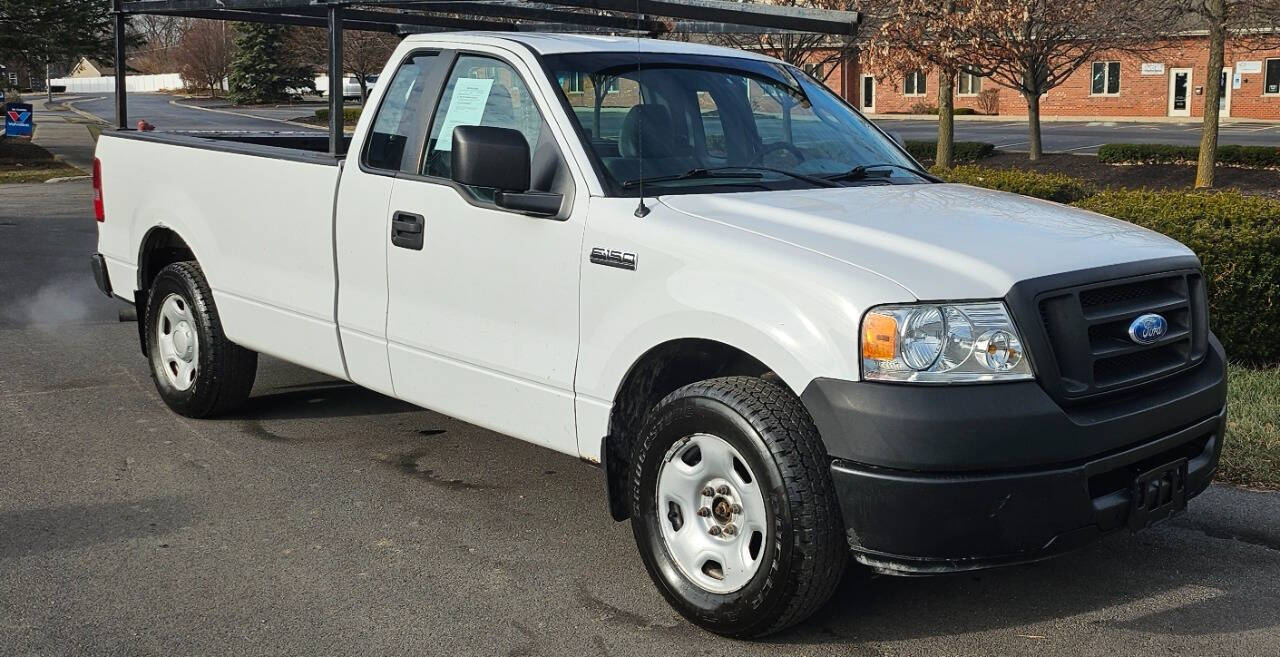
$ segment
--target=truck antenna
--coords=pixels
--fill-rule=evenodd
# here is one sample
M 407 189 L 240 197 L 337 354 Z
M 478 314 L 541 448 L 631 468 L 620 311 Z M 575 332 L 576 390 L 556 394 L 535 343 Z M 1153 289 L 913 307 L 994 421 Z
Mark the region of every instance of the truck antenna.
M 650 212 L 645 202 L 644 187 L 644 159 L 643 146 L 644 112 L 637 112 L 637 133 L 637 151 L 639 163 L 639 203 L 633 215 L 638 218 L 645 218 Z M 640 106 L 643 106 L 643 92 L 640 80 L 642 62 L 641 52 L 640 31 L 643 27 L 643 16 L 640 12 L 640 0 L 636 0 L 636 9 L 637 27 L 636 46 L 637 96 Z

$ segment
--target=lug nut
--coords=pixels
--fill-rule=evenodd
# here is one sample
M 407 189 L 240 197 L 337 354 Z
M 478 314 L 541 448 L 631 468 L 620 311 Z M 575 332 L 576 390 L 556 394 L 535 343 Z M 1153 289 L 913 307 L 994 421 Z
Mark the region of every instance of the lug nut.
M 736 535 L 737 529 L 734 524 L 727 524 L 723 529 L 723 534 L 730 536 Z
M 717 536 L 721 535 L 722 531 L 720 527 L 714 525 L 708 530 L 709 534 L 713 536 Z
M 708 507 L 702 507 L 697 510 L 697 515 L 701 517 L 709 517 L 713 511 Z
M 715 491 L 712 487 L 708 486 L 702 490 L 702 495 L 707 497 L 711 497 L 715 495 Z
M 717 488 L 716 492 L 722 495 L 727 495 L 731 492 L 727 485 L 722 485 Z
M 742 506 L 736 503 L 731 505 L 731 512 L 734 514 L 742 514 Z

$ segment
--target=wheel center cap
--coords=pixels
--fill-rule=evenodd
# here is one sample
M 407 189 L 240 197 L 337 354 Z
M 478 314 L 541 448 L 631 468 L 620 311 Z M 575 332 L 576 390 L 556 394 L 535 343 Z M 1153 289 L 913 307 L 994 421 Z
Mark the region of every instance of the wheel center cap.
M 717 497 L 713 503 L 712 508 L 712 514 L 715 519 L 722 524 L 730 522 L 732 518 L 732 504 L 726 497 Z
M 175 349 L 179 357 L 188 362 L 192 359 L 193 353 L 194 338 L 191 326 L 184 321 L 179 323 L 173 332 L 173 340 Z

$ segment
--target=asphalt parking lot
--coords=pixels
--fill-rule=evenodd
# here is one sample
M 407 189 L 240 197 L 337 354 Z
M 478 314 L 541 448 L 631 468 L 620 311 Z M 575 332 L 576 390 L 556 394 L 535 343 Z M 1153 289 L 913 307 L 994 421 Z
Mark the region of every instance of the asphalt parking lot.
M 169 412 L 155 396 L 133 325 L 117 321 L 118 305 L 95 292 L 86 262 L 96 242 L 87 183 L 0 187 L 0 647 L 4 655 L 769 655 L 1280 655 L 1280 496 L 1217 486 L 1193 502 L 1188 514 L 1142 534 L 1118 536 L 1051 562 L 979 574 L 927 579 L 847 577 L 834 601 L 810 622 L 759 644 L 724 640 L 691 627 L 668 608 L 646 577 L 626 525 L 610 521 L 603 503 L 599 472 L 589 465 L 269 359 L 263 361 L 252 404 L 238 415 L 214 421 L 188 421 Z

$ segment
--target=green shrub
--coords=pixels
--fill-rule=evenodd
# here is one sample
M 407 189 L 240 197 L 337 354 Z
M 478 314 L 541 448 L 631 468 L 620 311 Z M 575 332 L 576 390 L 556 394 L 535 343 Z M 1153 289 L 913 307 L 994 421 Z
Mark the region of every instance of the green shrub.
M 958 162 L 969 162 L 993 156 L 995 152 L 995 146 L 991 143 L 958 141 L 953 143 L 953 158 Z M 904 143 L 906 148 L 918 161 L 934 161 L 938 142 L 929 140 L 909 140 Z
M 1232 360 L 1263 364 L 1280 362 L 1280 202 L 1237 192 L 1197 193 L 1170 191 L 1104 191 L 1076 204 L 1080 207 L 1132 222 L 1167 235 L 1187 245 L 1199 256 L 1203 266 L 1209 298 L 1211 325 Z
M 1189 146 L 1165 144 L 1107 144 L 1100 147 L 1097 156 L 1099 162 L 1111 164 L 1141 163 L 1146 164 L 1181 164 L 1194 163 L 1198 160 L 1199 150 L 1197 146 Z M 1217 149 L 1218 164 L 1248 167 L 1280 167 L 1280 147 L 1224 145 Z
M 361 117 L 362 108 L 344 108 L 343 115 L 345 123 L 355 123 Z M 330 117 L 330 108 L 319 109 L 315 111 L 316 118 L 327 123 Z
M 1061 174 L 1032 172 L 1018 169 L 998 169 L 969 165 L 947 169 L 936 167 L 930 171 L 949 182 L 960 183 L 1015 193 L 1062 203 L 1071 203 L 1087 197 L 1094 193 L 1094 189 L 1085 181 Z

